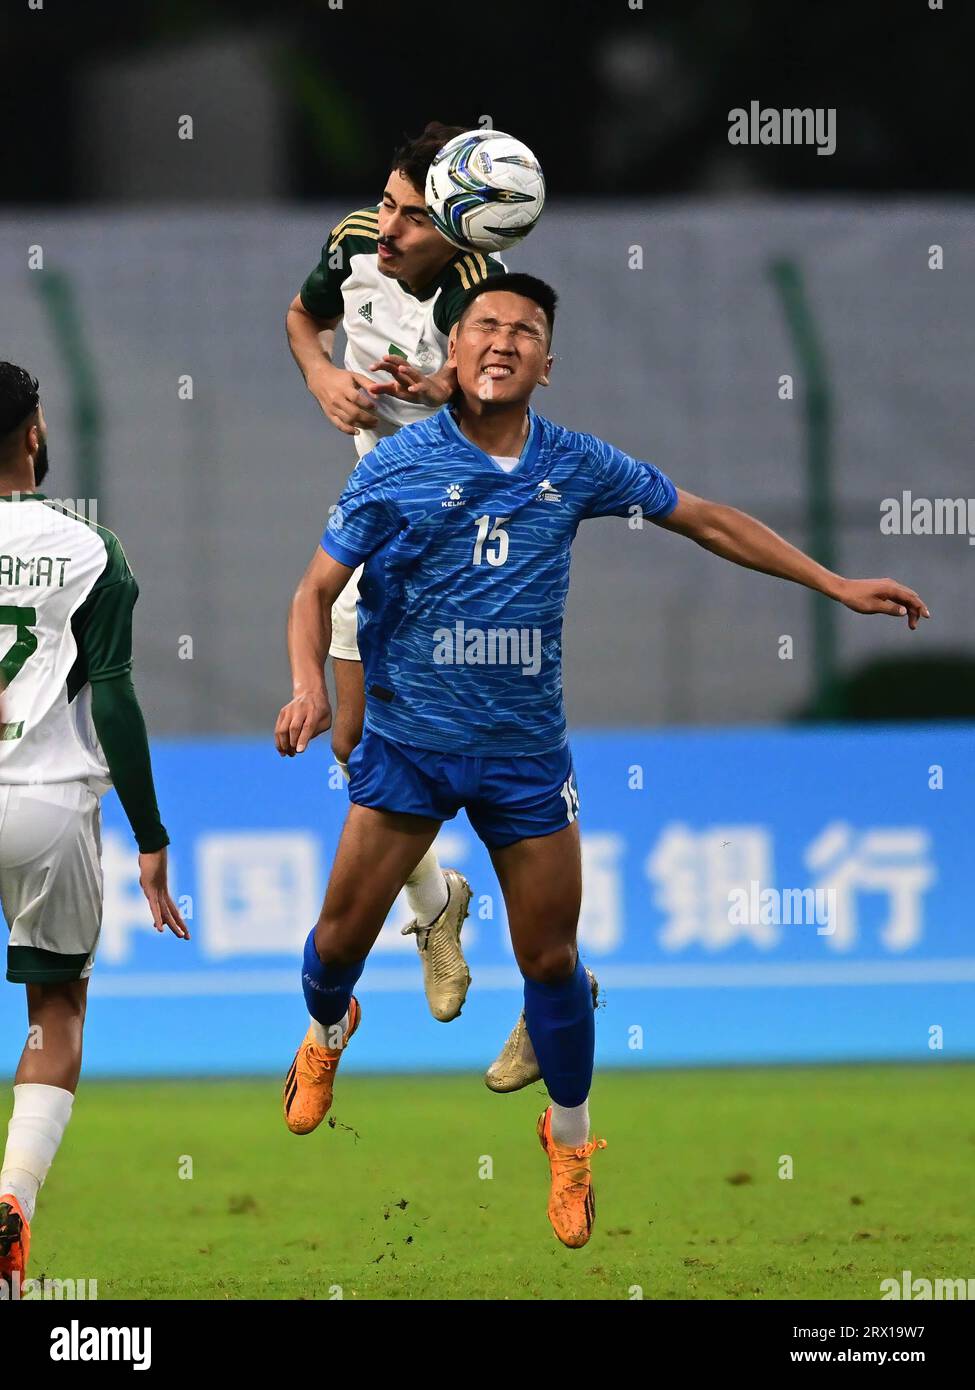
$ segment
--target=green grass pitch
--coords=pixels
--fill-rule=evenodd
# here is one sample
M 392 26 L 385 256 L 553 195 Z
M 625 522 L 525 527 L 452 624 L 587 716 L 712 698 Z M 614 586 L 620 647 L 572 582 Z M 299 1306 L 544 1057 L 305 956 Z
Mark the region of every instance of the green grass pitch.
M 38 1206 L 30 1275 L 98 1280 L 98 1298 L 179 1299 L 354 1299 L 628 1299 L 699 1299 L 878 1298 L 885 1277 L 966 1277 L 973 1273 L 972 1163 L 975 1158 L 975 1065 L 929 1065 L 607 1073 L 597 1076 L 592 1105 L 595 1130 L 610 1146 L 596 1155 L 597 1226 L 589 1246 L 576 1253 L 558 1245 L 546 1220 L 547 1166 L 533 1130 L 543 1099 L 540 1087 L 512 1096 L 492 1096 L 475 1076 L 339 1077 L 332 1126 L 300 1139 L 284 1130 L 275 1080 L 82 1083 L 74 1117 Z M 779 1178 L 781 1155 L 792 1157 L 794 1177 Z

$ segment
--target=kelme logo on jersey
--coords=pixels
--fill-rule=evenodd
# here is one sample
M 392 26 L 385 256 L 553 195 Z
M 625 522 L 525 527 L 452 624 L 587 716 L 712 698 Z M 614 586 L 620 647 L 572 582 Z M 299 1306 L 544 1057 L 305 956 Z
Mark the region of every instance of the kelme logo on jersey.
M 535 500 L 556 503 L 562 501 L 562 494 L 553 487 L 549 479 L 545 479 L 538 484 L 538 491 Z
M 459 484 L 456 483 L 448 485 L 446 489 L 447 499 L 441 502 L 441 508 L 449 508 L 462 506 L 466 504 L 467 499 L 462 498 L 463 487 Z
M 372 302 L 369 301 L 359 307 L 358 314 L 371 324 L 373 321 L 372 306 Z

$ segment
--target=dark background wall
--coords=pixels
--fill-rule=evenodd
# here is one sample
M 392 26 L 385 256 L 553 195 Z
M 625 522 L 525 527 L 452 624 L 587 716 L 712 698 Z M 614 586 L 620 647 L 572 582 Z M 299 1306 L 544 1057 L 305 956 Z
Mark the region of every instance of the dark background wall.
M 4 168 L 0 199 L 10 203 L 107 198 L 206 199 L 202 165 L 219 197 L 271 196 L 313 201 L 330 194 L 371 195 L 396 139 L 434 117 L 473 124 L 484 114 L 543 152 L 549 184 L 557 196 L 653 196 L 763 188 L 795 192 L 958 193 L 972 188 L 970 71 L 975 12 L 956 0 L 935 11 L 923 0 L 642 0 L 507 0 L 486 6 L 373 0 L 210 0 L 204 7 L 194 0 L 43 0 L 43 10 L 29 11 L 28 0 L 7 0 L 0 18 Z M 836 107 L 841 138 L 833 157 L 775 147 L 733 149 L 727 142 L 727 112 L 754 99 L 769 107 Z M 196 113 L 198 129 L 192 152 L 175 144 L 175 109 Z

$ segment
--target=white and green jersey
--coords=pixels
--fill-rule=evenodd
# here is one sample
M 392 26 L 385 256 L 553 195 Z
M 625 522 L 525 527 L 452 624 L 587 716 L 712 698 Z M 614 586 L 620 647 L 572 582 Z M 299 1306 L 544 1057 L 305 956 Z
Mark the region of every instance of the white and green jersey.
M 344 367 L 378 381 L 390 381 L 389 374 L 369 371 L 370 365 L 388 353 L 401 356 L 427 375 L 437 371 L 446 362 L 449 331 L 459 314 L 466 291 L 489 277 L 506 273 L 499 259 L 476 252 L 458 252 L 422 293 L 416 295 L 401 282 L 381 272 L 377 263 L 378 211 L 375 207 L 351 213 L 332 230 L 318 263 L 299 291 L 302 304 L 315 318 L 332 319 L 342 316 L 346 340 Z M 432 412 L 429 406 L 385 396 L 377 398 L 378 429 L 354 437 L 360 455 L 374 446 L 377 438 L 394 433 L 398 428 L 427 418 Z
M 28 785 L 84 781 L 99 795 L 111 785 L 108 765 L 91 720 L 91 682 L 126 674 L 131 668 L 132 610 L 139 591 L 117 537 L 36 493 L 0 497 L 0 784 Z

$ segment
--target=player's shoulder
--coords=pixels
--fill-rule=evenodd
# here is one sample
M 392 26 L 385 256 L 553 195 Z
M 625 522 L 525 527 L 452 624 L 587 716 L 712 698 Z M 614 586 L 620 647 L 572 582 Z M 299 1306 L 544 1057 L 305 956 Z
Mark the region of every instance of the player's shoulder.
M 597 454 L 601 448 L 612 448 L 606 442 L 591 434 L 572 429 L 535 413 L 542 433 L 542 445 L 555 453 L 591 457 Z
M 77 574 L 80 582 L 102 584 L 132 579 L 132 573 L 120 541 L 115 533 L 97 522 L 93 514 L 84 510 L 85 504 L 72 499 L 51 498 L 43 494 L 26 494 L 15 499 L 12 504 L 18 510 L 8 518 L 16 525 L 18 535 L 25 536 L 45 549 L 55 546 L 60 554 L 74 562 L 71 573 Z
M 116 533 L 83 512 L 74 509 L 59 499 L 45 499 L 45 509 L 48 515 L 57 517 L 65 531 L 80 545 L 89 545 L 99 554 L 104 553 L 104 564 L 98 580 L 99 585 L 118 582 L 122 580 L 132 580 L 133 575 L 121 542 Z
M 498 257 L 474 251 L 457 253 L 444 269 L 442 273 L 439 292 L 434 303 L 433 314 L 435 326 L 446 335 L 459 317 L 468 291 L 495 277 L 503 276 L 508 272 Z
M 350 253 L 357 250 L 366 251 L 375 251 L 378 239 L 378 205 L 351 212 L 334 227 L 329 234 L 328 245 L 331 250 L 341 246 Z
M 540 417 L 542 429 L 541 449 L 553 466 L 557 463 L 568 467 L 576 477 L 587 480 L 587 487 L 599 489 L 617 476 L 620 467 L 627 465 L 628 456 L 616 446 L 592 433 L 571 429 L 566 426 Z
M 106 564 L 98 583 L 102 585 L 123 582 L 134 584 L 134 576 L 123 547 L 122 543 L 117 535 L 106 527 L 97 524 L 93 527 L 106 548 Z
M 495 276 L 504 276 L 508 270 L 497 256 L 474 251 L 458 253 L 448 264 L 445 271 L 445 289 L 459 289 L 465 292 L 474 287 Z

